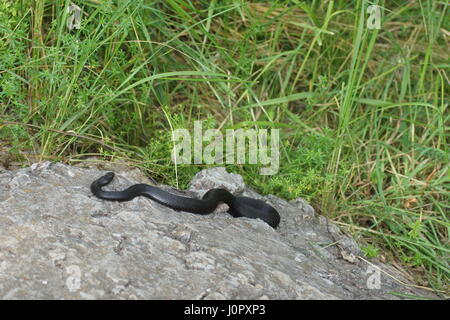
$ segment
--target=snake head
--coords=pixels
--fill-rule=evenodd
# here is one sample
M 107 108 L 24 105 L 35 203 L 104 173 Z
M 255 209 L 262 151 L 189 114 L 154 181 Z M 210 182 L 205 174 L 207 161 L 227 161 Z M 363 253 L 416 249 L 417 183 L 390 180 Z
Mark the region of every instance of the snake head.
M 115 175 L 113 172 L 109 172 L 95 181 L 93 182 L 100 187 L 104 186 L 110 183 L 113 179 Z

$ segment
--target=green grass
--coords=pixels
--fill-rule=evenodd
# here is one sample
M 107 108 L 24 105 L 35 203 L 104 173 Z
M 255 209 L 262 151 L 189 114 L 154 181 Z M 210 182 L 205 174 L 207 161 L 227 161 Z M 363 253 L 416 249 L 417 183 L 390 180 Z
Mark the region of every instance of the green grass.
M 184 187 L 193 175 L 206 165 L 184 165 L 175 167 L 170 158 L 172 128 L 192 128 L 194 120 L 203 119 L 209 128 L 279 128 L 281 132 L 281 164 L 279 174 L 261 177 L 258 166 L 227 165 L 229 170 L 243 175 L 247 183 L 263 193 L 272 193 L 288 199 L 300 196 L 309 200 L 319 212 L 329 217 L 352 233 L 363 246 L 367 255 L 397 262 L 417 283 L 448 293 L 449 265 L 449 122 L 449 38 L 450 28 L 449 1 L 416 0 L 412 1 L 282 1 L 260 2 L 237 0 L 208 1 L 190 0 L 151 1 L 137 0 L 112 1 L 108 0 L 75 1 L 84 11 L 81 29 L 69 31 L 66 27 L 68 1 L 32 0 L 0 1 L 0 149 L 8 149 L 14 160 L 45 159 L 76 163 L 93 156 L 106 160 L 121 159 L 143 169 L 161 182 Z M 366 26 L 368 4 L 384 5 L 381 29 L 369 30 Z

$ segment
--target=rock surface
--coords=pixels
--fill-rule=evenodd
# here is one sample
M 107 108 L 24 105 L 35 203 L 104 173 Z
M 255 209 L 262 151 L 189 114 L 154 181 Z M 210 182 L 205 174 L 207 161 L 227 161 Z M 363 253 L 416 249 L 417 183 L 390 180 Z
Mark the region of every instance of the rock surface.
M 324 217 L 316 215 L 313 208 L 302 199 L 288 202 L 273 196 L 264 197 L 247 188 L 239 175 L 227 173 L 223 168 L 205 169 L 193 178 L 190 190 L 200 195 L 206 190 L 215 187 L 224 187 L 234 192 L 269 201 L 281 214 L 281 225 L 275 230 L 260 220 L 232 217 L 222 211 L 226 209 L 221 205 L 215 213 L 204 216 L 175 211 L 143 197 L 121 203 L 104 201 L 94 197 L 89 190 L 90 183 L 106 172 L 98 169 L 89 169 L 42 161 L 28 168 L 0 173 L 0 298 L 5 299 L 400 299 L 391 292 L 424 296 L 431 296 L 428 292 L 404 285 L 385 275 L 384 271 L 405 282 L 395 269 L 377 263 L 369 264 L 356 256 L 362 255 L 357 244 Z M 119 190 L 135 183 L 151 183 L 135 171 L 116 171 L 116 177 L 109 188 Z M 376 271 L 379 266 L 384 272 Z

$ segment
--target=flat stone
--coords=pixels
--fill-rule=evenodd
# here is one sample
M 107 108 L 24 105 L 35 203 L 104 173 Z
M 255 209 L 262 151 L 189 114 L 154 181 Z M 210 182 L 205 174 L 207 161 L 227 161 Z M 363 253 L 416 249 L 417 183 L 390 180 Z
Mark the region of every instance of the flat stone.
M 259 219 L 235 218 L 224 212 L 217 212 L 206 216 L 172 210 L 149 199 L 140 197 L 128 202 L 110 202 L 99 199 L 92 195 L 89 188 L 92 181 L 104 174 L 104 170 L 76 167 L 58 163 L 40 162 L 26 168 L 0 173 L 0 299 L 402 299 L 395 292 L 432 297 L 428 292 L 404 285 L 381 272 L 377 275 L 372 266 L 386 267 L 372 260 L 370 265 L 358 258 L 359 248 L 354 240 L 340 232 L 339 228 L 315 213 L 311 206 L 303 200 L 288 202 L 274 196 L 262 196 L 247 188 L 241 176 L 229 173 L 222 167 L 200 171 L 191 182 L 191 192 L 199 196 L 212 187 L 223 187 L 234 193 L 252 194 L 272 204 L 281 214 L 281 225 L 275 230 Z M 144 174 L 139 177 L 135 170 L 116 170 L 116 178 L 107 188 L 111 190 L 121 190 L 135 183 L 148 181 Z M 342 258 L 342 250 L 357 257 L 352 263 Z M 393 269 L 389 269 L 389 274 L 398 279 L 404 279 Z M 337 238 L 340 243 L 339 247 L 333 244 Z

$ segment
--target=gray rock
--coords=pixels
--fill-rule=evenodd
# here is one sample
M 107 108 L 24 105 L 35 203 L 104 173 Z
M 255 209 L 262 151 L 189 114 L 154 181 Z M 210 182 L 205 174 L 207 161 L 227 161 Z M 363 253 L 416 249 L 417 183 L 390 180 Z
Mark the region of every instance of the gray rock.
M 204 193 L 213 188 L 223 188 L 234 194 L 242 193 L 245 189 L 245 184 L 243 180 L 242 176 L 232 173 L 228 173 L 224 167 L 217 167 L 215 168 L 202 170 L 194 176 L 190 183 L 189 190 L 197 193 L 199 197 L 202 197 Z
M 239 175 L 227 173 L 224 168 L 207 169 L 197 174 L 191 184 L 191 191 L 201 196 L 205 190 L 218 186 L 264 199 L 277 208 L 281 216 L 281 226 L 275 230 L 260 220 L 231 217 L 228 213 L 218 212 L 205 216 L 172 210 L 148 199 L 140 197 L 128 202 L 109 202 L 98 199 L 91 194 L 89 188 L 92 181 L 102 175 L 105 171 L 70 166 L 57 163 L 42 162 L 23 169 L 0 173 L 0 299 L 286 299 L 397 299 L 402 297 L 389 293 L 396 292 L 430 297 L 428 292 L 404 285 L 381 272 L 377 278 L 373 266 L 356 257 L 361 254 L 358 245 L 325 218 L 320 216 L 303 200 L 288 202 L 273 196 L 262 197 L 246 187 Z M 136 171 L 125 170 L 116 174 L 116 178 L 109 187 L 117 191 L 137 182 L 151 183 L 143 175 L 136 179 Z M 404 282 L 403 278 L 390 269 L 389 274 Z M 383 265 L 372 262 L 376 266 L 383 268 Z

